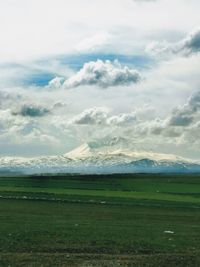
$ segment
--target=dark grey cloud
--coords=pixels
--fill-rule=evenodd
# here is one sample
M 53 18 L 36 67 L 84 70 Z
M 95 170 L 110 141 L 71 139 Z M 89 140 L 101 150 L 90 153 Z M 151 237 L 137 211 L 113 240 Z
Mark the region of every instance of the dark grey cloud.
M 178 107 L 171 112 L 167 118 L 163 119 L 158 118 L 151 121 L 140 124 L 138 128 L 139 130 L 143 129 L 142 133 L 143 132 L 146 137 L 148 134 L 157 136 L 159 138 L 169 138 L 172 142 L 172 138 L 181 138 L 180 141 L 183 142 L 190 142 L 191 139 L 199 138 L 199 133 L 198 131 L 200 123 L 200 91 L 194 93 L 191 98 L 190 98 L 185 105 Z
M 189 99 L 188 103 L 183 106 L 178 108 L 173 111 L 169 120 L 169 125 L 174 126 L 188 126 L 192 124 L 197 114 L 200 110 L 200 91 L 196 93 Z
M 169 124 L 172 126 L 189 126 L 193 121 L 193 116 L 191 115 L 186 115 L 182 112 L 179 112 L 179 110 L 176 114 L 172 114 L 174 115 L 170 118 Z
M 200 91 L 199 91 L 195 93 L 190 99 L 188 104 L 191 109 L 192 112 L 196 112 L 200 110 Z
M 32 104 L 28 105 L 29 104 L 25 104 L 17 111 L 13 111 L 12 113 L 13 115 L 17 115 L 33 117 L 41 117 L 46 115 L 50 113 L 50 110 L 46 108 Z
M 174 54 L 181 54 L 185 56 L 188 56 L 200 52 L 200 29 L 198 29 L 190 33 L 183 39 L 178 42 L 174 43 L 169 43 L 166 41 L 158 42 L 154 42 L 147 46 L 146 51 L 152 54 L 165 54 L 169 53 Z
M 181 43 L 180 47 L 180 51 L 184 51 L 189 54 L 191 54 L 195 53 L 200 52 L 200 29 L 197 30 L 188 35 Z

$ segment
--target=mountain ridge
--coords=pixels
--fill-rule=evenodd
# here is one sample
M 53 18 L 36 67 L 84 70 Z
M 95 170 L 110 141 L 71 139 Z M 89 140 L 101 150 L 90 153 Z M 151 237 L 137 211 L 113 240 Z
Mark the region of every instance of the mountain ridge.
M 135 151 L 126 149 L 105 147 L 99 148 L 94 147 L 89 144 L 83 144 L 77 148 L 63 155 L 57 156 L 42 156 L 33 158 L 13 157 L 0 157 L 0 172 L 11 171 L 15 172 L 30 173 L 58 172 L 75 173 L 126 173 L 151 172 L 149 173 L 164 172 L 200 172 L 200 163 L 180 157 L 176 155 L 159 153 L 142 151 Z

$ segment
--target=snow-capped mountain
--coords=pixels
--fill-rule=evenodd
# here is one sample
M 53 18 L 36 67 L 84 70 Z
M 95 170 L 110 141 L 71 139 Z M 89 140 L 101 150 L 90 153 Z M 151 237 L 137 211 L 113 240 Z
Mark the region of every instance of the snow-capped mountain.
M 100 148 L 92 144 L 88 144 L 86 143 L 75 149 L 69 152 L 64 155 L 65 156 L 72 159 L 83 159 L 95 157 L 108 157 L 108 158 L 112 157 L 116 157 L 121 158 L 119 157 L 126 158 L 131 158 L 136 160 L 139 159 L 148 158 L 156 160 L 169 160 L 174 161 L 183 160 L 185 159 L 171 154 L 166 154 L 150 152 L 142 151 L 133 151 L 129 149 L 125 148 L 123 149 L 116 147 L 103 146 Z
M 0 172 L 10 172 L 33 173 L 48 173 L 52 172 L 79 173 L 129 173 L 148 172 L 152 173 L 165 172 L 178 172 L 182 173 L 193 172 L 200 172 L 200 164 L 196 162 L 173 155 L 141 151 L 134 151 L 131 149 L 121 149 L 120 147 L 112 146 L 103 146 L 99 147 L 93 143 L 88 144 L 84 144 L 77 148 L 61 156 L 47 156 L 31 158 L 15 157 L 0 157 Z

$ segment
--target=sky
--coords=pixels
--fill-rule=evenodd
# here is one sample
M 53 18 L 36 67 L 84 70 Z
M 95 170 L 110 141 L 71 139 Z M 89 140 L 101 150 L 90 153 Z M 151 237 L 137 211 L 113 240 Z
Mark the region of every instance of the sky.
M 198 0 L 82 0 L 0 0 L 0 156 L 21 156 L 28 157 L 44 155 L 61 155 L 85 143 L 95 142 L 100 147 L 117 145 L 122 149 L 128 147 L 135 151 L 149 151 L 174 154 L 193 159 L 200 159 L 200 20 L 199 12 L 200 4 Z

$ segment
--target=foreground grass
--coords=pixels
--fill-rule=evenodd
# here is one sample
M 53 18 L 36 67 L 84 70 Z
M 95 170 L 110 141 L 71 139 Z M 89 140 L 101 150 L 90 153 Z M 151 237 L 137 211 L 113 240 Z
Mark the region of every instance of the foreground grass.
M 0 266 L 129 266 L 200 266 L 199 256 L 200 252 L 200 196 L 200 176 L 138 176 L 80 177 L 12 177 L 0 178 Z
M 0 262 L 2 267 L 12 266 L 21 267 L 36 267 L 40 266 L 44 267 L 48 266 L 77 267 L 97 267 L 101 266 L 106 267 L 165 267 L 173 266 L 180 267 L 200 267 L 200 258 L 196 255 L 174 254 L 139 255 L 124 255 L 88 254 L 84 254 L 50 253 L 0 253 Z

